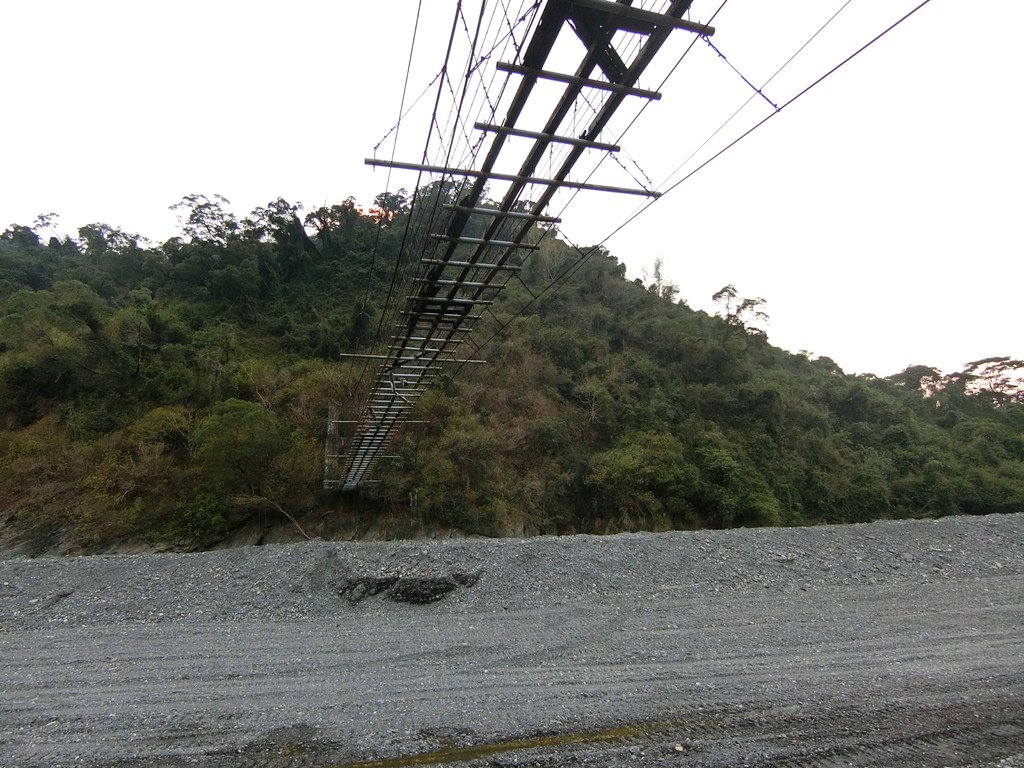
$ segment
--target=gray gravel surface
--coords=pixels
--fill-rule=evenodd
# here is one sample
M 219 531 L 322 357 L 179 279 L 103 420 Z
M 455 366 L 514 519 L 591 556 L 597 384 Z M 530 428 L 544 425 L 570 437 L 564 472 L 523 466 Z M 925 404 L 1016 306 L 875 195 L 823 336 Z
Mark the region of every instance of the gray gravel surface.
M 4 766 L 575 766 L 1024 766 L 1024 515 L 831 527 L 526 539 L 297 544 L 210 552 L 0 561 L 0 763 Z

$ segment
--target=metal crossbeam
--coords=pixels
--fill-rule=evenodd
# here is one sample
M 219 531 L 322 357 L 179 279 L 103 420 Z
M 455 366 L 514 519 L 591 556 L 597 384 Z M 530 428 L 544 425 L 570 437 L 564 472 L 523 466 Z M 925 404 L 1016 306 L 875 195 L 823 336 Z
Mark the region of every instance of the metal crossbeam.
M 563 188 L 646 196 L 655 198 L 660 197 L 661 193 L 645 189 L 641 189 L 567 181 L 562 179 L 538 177 L 534 176 L 481 171 L 445 166 L 372 158 L 367 158 L 363 161 L 366 165 L 427 172 L 452 176 L 462 176 L 486 180 L 509 181 L 524 185 L 533 184 L 545 185 L 554 188 Z
M 463 288 L 471 288 L 488 287 L 488 283 L 443 279 L 422 278 L 414 277 L 414 282 L 426 283 L 437 286 L 443 285 L 452 286 L 457 286 Z
M 660 100 L 662 95 L 658 92 L 626 86 L 615 83 L 529 67 L 499 61 L 496 65 L 497 70 L 534 78 L 550 80 L 576 86 L 608 91 L 619 94 L 642 97 L 651 100 Z
M 474 128 L 481 131 L 525 138 L 538 139 L 553 143 L 557 143 L 612 152 L 618 152 L 622 148 L 618 145 L 587 140 L 576 137 L 562 136 L 555 134 L 477 122 L 474 124 Z M 529 213 L 523 216 L 529 218 Z
M 441 207 L 446 210 L 473 214 L 497 216 L 507 219 L 514 219 L 527 220 L 545 223 L 561 223 L 561 218 L 551 216 L 537 215 L 524 212 L 514 211 L 503 211 L 497 208 L 477 207 L 467 207 L 450 204 L 445 204 Z M 478 127 L 483 124 L 477 124 Z
M 498 270 L 517 271 L 521 269 L 521 265 L 499 264 L 493 263 L 435 259 L 423 259 L 420 263 L 430 265 L 441 265 L 445 266 L 476 269 L 492 271 Z
M 539 245 L 520 243 L 514 241 L 498 240 L 491 240 L 483 238 L 455 236 L 440 234 L 432 234 L 431 238 L 447 242 L 454 242 L 458 243 L 482 245 L 500 248 L 511 248 L 527 250 L 539 250 Z

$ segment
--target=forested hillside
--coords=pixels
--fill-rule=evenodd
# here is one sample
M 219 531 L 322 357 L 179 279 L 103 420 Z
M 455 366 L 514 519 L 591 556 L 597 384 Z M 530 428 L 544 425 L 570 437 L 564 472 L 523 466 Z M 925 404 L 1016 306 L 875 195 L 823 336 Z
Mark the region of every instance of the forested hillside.
M 320 491 L 328 402 L 355 409 L 364 360 L 339 358 L 342 352 L 370 351 L 406 230 L 409 202 L 401 195 L 378 196 L 377 208 L 365 213 L 353 200 L 307 212 L 280 199 L 238 220 L 220 199 L 196 195 L 181 201 L 182 234 L 158 246 L 100 223 L 81 228 L 75 236 L 40 238 L 50 222 L 10 226 L 0 237 L 0 522 L 7 530 L 71 529 L 84 550 L 126 537 L 210 547 L 252 519 L 273 522 L 325 513 L 407 520 L 487 535 L 797 524 L 1024 510 L 1024 396 L 1013 378 L 1023 364 L 1004 358 L 983 359 L 950 376 L 917 364 L 890 378 L 845 375 L 829 358 L 811 359 L 774 348 L 754 321 L 764 306 L 728 286 L 718 294 L 719 316 L 689 310 L 657 273 L 651 285 L 628 281 L 614 255 L 599 250 L 555 290 L 530 303 L 578 260 L 579 252 L 548 232 L 475 337 L 478 343 L 513 320 L 480 354 L 490 364 L 464 367 L 421 400 L 418 426 L 408 428 L 365 491 L 343 497 Z

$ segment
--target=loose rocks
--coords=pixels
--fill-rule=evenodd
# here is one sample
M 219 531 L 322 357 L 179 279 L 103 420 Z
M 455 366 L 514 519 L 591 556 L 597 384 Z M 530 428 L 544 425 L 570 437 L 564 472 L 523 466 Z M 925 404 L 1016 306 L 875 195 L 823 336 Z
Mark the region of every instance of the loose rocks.
M 978 768 L 1021 765 L 1024 730 L 1024 514 L 833 527 L 524 539 L 373 543 L 314 542 L 202 553 L 0 560 L 0 766 L 103 766 L 327 766 L 404 764 L 574 766 L 678 765 L 727 766 L 945 765 Z

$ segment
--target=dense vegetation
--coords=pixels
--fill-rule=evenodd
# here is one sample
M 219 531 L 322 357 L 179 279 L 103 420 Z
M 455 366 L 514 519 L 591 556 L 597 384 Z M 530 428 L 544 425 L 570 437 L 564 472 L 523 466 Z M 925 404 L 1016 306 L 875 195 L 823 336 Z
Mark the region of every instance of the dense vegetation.
M 345 499 L 320 492 L 327 403 L 356 407 L 363 361 L 340 362 L 339 352 L 370 349 L 410 212 L 404 196 L 379 196 L 377 209 L 365 213 L 351 200 L 307 213 L 280 199 L 238 221 L 217 199 L 191 195 L 179 204 L 183 234 L 157 247 L 101 223 L 80 228 L 77 237 L 40 239 L 48 220 L 8 228 L 0 237 L 0 514 L 7 526 L 72 526 L 84 545 L 129 535 L 210 545 L 246 521 L 344 508 L 346 515 L 386 515 L 487 534 L 806 524 L 897 517 L 1024 510 L 1024 397 L 1012 378 L 1021 362 L 992 357 L 946 377 L 924 365 L 891 377 L 847 376 L 828 358 L 811 359 L 773 348 L 754 324 L 764 305 L 728 286 L 716 295 L 718 316 L 690 310 L 656 271 L 653 283 L 629 282 L 614 256 L 599 250 L 557 291 L 532 304 L 485 351 L 489 366 L 467 366 L 420 401 L 425 426 L 405 434 L 377 475 L 382 482 Z M 549 235 L 486 321 L 496 329 L 577 260 L 578 252 Z

